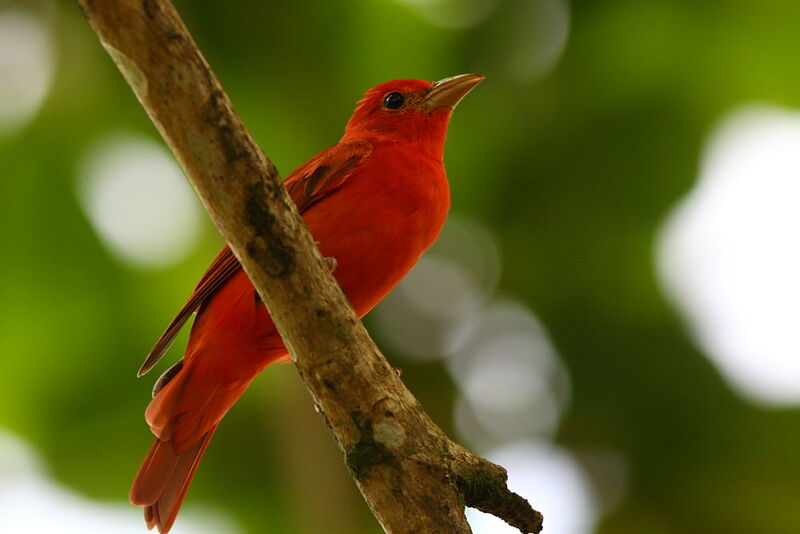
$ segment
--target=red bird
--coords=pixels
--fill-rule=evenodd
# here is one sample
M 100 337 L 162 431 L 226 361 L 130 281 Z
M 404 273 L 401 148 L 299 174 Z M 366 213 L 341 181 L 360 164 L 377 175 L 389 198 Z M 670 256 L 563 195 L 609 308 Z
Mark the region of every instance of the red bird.
M 289 175 L 284 184 L 324 256 L 336 260 L 330 262 L 335 276 L 360 318 L 365 315 L 390 292 L 438 236 L 450 206 L 449 187 L 443 164 L 443 151 L 450 114 L 460 100 L 484 78 L 477 74 L 465 74 L 433 82 L 417 80 L 393 80 L 370 89 L 358 104 L 339 142 L 316 156 Z M 133 482 L 129 500 L 143 508 L 148 530 L 156 526 L 162 534 L 170 531 L 200 459 L 220 421 L 254 379 L 270 363 L 288 360 L 287 350 L 251 282 L 230 250 L 226 245 L 202 277 L 186 303 L 153 348 L 139 371 L 139 377 L 156 365 L 190 315 L 197 312 L 184 357 L 157 380 L 145 417 L 156 438 Z

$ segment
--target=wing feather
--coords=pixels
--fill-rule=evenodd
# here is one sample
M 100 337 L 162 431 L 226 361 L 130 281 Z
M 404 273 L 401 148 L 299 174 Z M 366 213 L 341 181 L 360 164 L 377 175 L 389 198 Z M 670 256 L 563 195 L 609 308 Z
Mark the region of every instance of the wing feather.
M 355 139 L 333 146 L 310 160 L 291 174 L 283 183 L 301 214 L 312 206 L 337 190 L 345 183 L 354 170 L 372 151 L 372 144 L 367 140 Z M 204 302 L 242 268 L 239 263 L 227 244 L 203 275 L 185 304 L 168 326 L 149 353 L 136 376 L 143 376 L 161 359 L 192 314 L 198 311 Z
M 192 292 L 191 296 L 168 326 L 149 353 L 136 375 L 140 377 L 148 372 L 161 358 L 171 345 L 180 330 L 187 321 L 200 307 L 205 300 L 210 296 L 241 268 L 239 263 L 227 244 L 218 255 L 204 274 Z
M 350 141 L 336 145 L 318 155 L 292 174 L 285 180 L 284 185 L 301 214 L 318 202 L 335 191 L 345 182 L 352 172 L 372 151 L 372 144 L 368 141 L 360 139 L 355 139 Z

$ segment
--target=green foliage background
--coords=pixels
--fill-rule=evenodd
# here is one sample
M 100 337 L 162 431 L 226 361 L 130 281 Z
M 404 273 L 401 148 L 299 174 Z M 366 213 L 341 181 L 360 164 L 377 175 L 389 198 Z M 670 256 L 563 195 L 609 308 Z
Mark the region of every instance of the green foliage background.
M 355 101 L 367 87 L 400 76 L 435 79 L 462 72 L 481 72 L 488 80 L 458 109 L 449 136 L 446 159 L 452 186 L 454 211 L 484 223 L 497 237 L 503 258 L 501 290 L 521 297 L 542 318 L 571 374 L 573 399 L 556 441 L 570 450 L 601 446 L 622 453 L 631 474 L 623 501 L 600 524 L 601 533 L 746 532 L 799 532 L 800 411 L 757 408 L 740 399 L 693 346 L 656 284 L 653 265 L 654 237 L 667 212 L 695 182 L 703 142 L 716 121 L 735 106 L 756 100 L 800 108 L 799 3 L 791 0 L 751 1 L 630 0 L 572 1 L 570 36 L 559 64 L 545 79 L 522 83 L 509 74 L 504 59 L 516 45 L 505 37 L 524 0 L 501 1 L 487 19 L 469 28 L 449 29 L 433 25 L 399 2 L 367 0 L 304 3 L 194 0 L 176 2 L 188 25 L 254 136 L 284 174 L 338 138 Z M 125 501 L 129 483 L 151 439 L 142 417 L 150 385 L 133 377 L 138 364 L 222 242 L 208 222 L 202 242 L 183 263 L 159 271 L 138 270 L 118 261 L 102 246 L 75 198 L 75 169 L 87 145 L 112 130 L 158 135 L 74 4 L 59 2 L 54 20 L 58 59 L 54 88 L 36 119 L 14 135 L 0 139 L 0 423 L 36 445 L 57 480 L 95 499 Z M 212 502 L 234 516 L 250 532 L 378 532 L 378 528 L 349 481 L 332 442 L 289 365 L 262 376 L 222 424 L 190 493 L 190 507 Z M 422 364 L 388 353 L 435 419 L 452 433 L 453 388 L 440 364 Z

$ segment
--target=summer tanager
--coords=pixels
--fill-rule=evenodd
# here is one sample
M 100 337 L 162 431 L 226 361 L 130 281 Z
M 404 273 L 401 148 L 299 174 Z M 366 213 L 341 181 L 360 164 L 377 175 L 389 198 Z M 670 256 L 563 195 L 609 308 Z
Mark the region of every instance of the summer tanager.
M 443 164 L 444 141 L 452 109 L 484 77 L 467 73 L 434 83 L 420 80 L 393 80 L 370 89 L 358 104 L 339 142 L 308 161 L 290 175 L 283 183 L 320 248 L 357 314 L 362 317 L 387 295 L 437 238 L 450 206 L 449 189 Z M 247 388 L 253 378 L 272 362 L 288 361 L 287 350 L 251 282 L 230 250 L 226 245 L 202 277 L 186 303 L 158 341 L 139 371 L 140 376 L 155 366 L 187 319 L 197 311 L 184 357 L 159 378 L 153 390 L 153 398 L 146 411 L 146 419 L 156 437 L 137 474 L 130 493 L 130 502 L 143 507 L 148 529 L 156 525 L 161 533 L 170 531 L 199 461 L 222 418 Z

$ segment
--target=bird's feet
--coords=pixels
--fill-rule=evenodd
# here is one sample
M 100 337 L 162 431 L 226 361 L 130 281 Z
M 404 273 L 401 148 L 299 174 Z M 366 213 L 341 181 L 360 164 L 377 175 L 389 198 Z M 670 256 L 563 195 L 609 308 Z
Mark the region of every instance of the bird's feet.
M 330 272 L 334 272 L 337 266 L 337 260 L 333 257 L 325 257 L 324 260 L 330 271 Z

